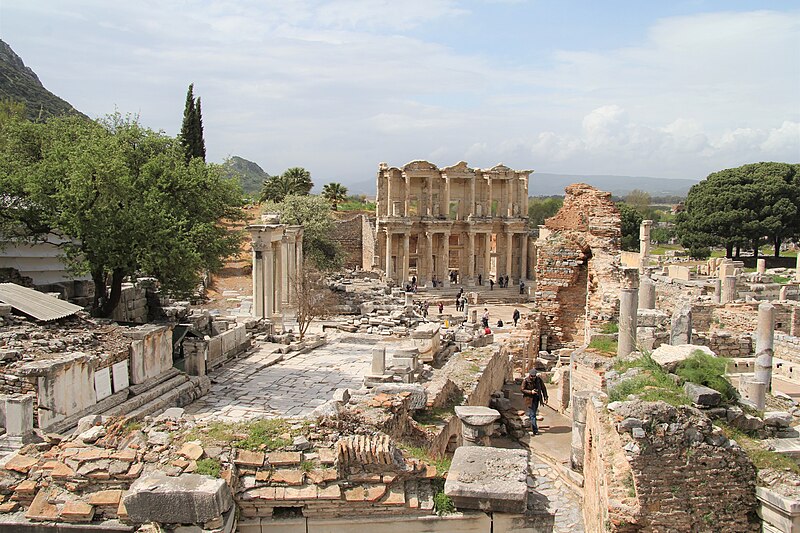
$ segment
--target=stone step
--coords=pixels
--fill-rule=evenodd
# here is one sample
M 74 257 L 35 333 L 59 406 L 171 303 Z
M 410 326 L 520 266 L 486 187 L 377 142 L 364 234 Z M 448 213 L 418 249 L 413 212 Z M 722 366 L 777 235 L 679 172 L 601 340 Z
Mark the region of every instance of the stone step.
M 151 389 L 157 385 L 166 381 L 182 373 L 180 370 L 172 366 L 171 368 L 157 376 L 150 378 L 139 384 L 131 385 L 129 389 L 132 395 L 139 395 L 146 391 Z
M 187 382 L 189 378 L 186 374 L 178 373 L 178 374 L 146 391 L 129 399 L 125 402 L 103 413 L 105 416 L 126 416 L 130 413 L 153 401 L 170 393 L 170 391 L 182 385 Z
M 126 420 L 140 420 L 146 416 L 159 413 L 170 407 L 182 407 L 190 403 L 200 397 L 206 394 L 210 386 L 210 381 L 207 376 L 186 376 L 187 381 L 172 389 L 165 394 L 160 396 L 132 411 L 125 415 Z

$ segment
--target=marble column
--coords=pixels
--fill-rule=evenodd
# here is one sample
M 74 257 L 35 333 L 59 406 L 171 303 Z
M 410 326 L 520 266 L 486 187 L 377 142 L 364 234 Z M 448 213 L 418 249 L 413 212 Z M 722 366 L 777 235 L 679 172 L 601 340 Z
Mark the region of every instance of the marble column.
M 403 210 L 402 217 L 409 217 L 409 208 L 410 184 L 411 178 L 405 174 L 403 177 L 403 197 L 402 195 Z
M 443 201 L 443 214 L 446 219 L 450 219 L 450 186 L 451 182 L 449 177 L 445 177 L 444 184 L 445 182 Z
M 656 287 L 655 282 L 648 277 L 641 277 L 640 279 L 638 309 L 655 309 L 656 305 Z
M 407 233 L 402 236 L 402 252 L 401 271 L 399 274 L 401 283 L 403 286 L 407 283 L 409 276 L 409 264 L 410 258 L 409 247 L 409 236 Z
M 393 279 L 392 264 L 392 233 L 386 228 L 386 256 L 385 254 L 386 264 L 385 266 L 386 270 L 386 276 L 387 280 Z
M 721 303 L 725 304 L 734 301 L 736 298 L 736 276 L 725 276 L 722 282 L 722 292 Z
M 468 216 L 475 216 L 475 190 L 477 177 L 473 177 L 470 181 L 470 192 L 468 208 Z
M 509 284 L 513 282 L 512 278 L 514 277 L 513 266 L 513 250 L 514 234 L 510 229 L 505 232 L 506 238 L 506 269 L 505 276 L 508 276 L 509 280 Z
M 799 282 L 800 282 L 800 250 L 798 250 L 797 260 L 796 261 L 796 265 L 795 280 Z
M 275 311 L 274 306 L 274 264 L 274 254 L 271 244 L 262 253 L 264 263 L 263 274 L 263 280 L 262 285 L 265 290 L 265 295 L 264 316 L 271 319 Z
M 766 260 L 762 258 L 758 258 L 760 259 L 757 259 L 757 273 L 762 275 L 766 273 Z
M 476 259 L 475 254 L 475 235 L 471 230 L 467 235 L 467 279 L 466 281 L 469 286 L 475 286 L 475 263 Z
M 424 232 L 426 246 L 425 250 L 426 272 L 426 282 L 430 282 L 435 274 L 434 266 L 433 251 L 433 233 L 428 231 Z
M 273 314 L 279 314 L 282 312 L 283 292 L 283 287 L 285 279 L 285 271 L 283 268 L 283 250 L 281 241 L 277 241 L 274 246 L 275 258 L 275 265 L 274 302 Z
M 520 270 L 520 280 L 527 280 L 528 278 L 527 271 L 528 273 L 528 235 L 527 230 L 521 234 L 521 247 Z
M 638 288 L 639 276 L 638 269 L 624 268 L 622 275 L 622 288 L 620 292 L 620 305 L 618 329 L 618 356 L 623 357 L 636 350 L 636 345 L 638 297 Z
M 492 183 L 492 178 L 487 178 L 488 195 L 487 196 L 487 207 L 486 212 L 484 216 L 491 217 L 492 215 L 493 190 Z
M 761 302 L 758 307 L 758 319 L 756 341 L 755 380 L 766 384 L 765 390 L 770 392 L 771 388 L 773 349 L 774 347 L 774 306 L 767 302 Z
M 393 200 L 392 196 L 394 191 L 392 185 L 393 178 L 392 178 L 391 174 L 387 175 L 386 191 L 387 199 L 386 212 L 386 216 L 390 217 L 394 216 L 393 205 Z
M 491 232 L 486 232 L 484 242 L 485 240 L 484 257 L 484 264 L 483 279 L 484 283 L 488 283 L 490 277 L 491 267 Z
M 654 221 L 650 220 L 642 220 L 640 227 L 640 272 L 644 272 L 644 269 L 648 266 L 650 250 L 651 227 Z
M 442 286 L 446 288 L 450 286 L 449 281 L 449 251 L 450 253 L 449 244 L 449 232 L 445 231 L 442 235 L 442 252 L 441 256 L 442 260 L 442 274 L 440 280 L 442 282 Z
M 426 210 L 425 216 L 433 216 L 433 207 L 432 200 L 433 196 L 432 192 L 433 186 L 433 177 L 429 175 L 424 179 L 426 179 L 427 187 Z
M 713 279 L 714 285 L 714 292 L 712 298 L 712 302 L 716 304 L 720 304 L 722 297 L 722 281 L 719 277 Z
M 290 286 L 289 253 L 289 237 L 285 234 L 280 242 L 281 252 L 280 257 L 281 263 L 280 267 L 281 271 L 281 308 L 283 309 L 287 307 L 289 303 Z
M 254 248 L 252 253 L 253 261 L 252 277 L 253 293 L 253 301 L 254 316 L 261 318 L 265 317 L 265 297 L 263 284 L 264 276 L 264 263 L 263 250 Z

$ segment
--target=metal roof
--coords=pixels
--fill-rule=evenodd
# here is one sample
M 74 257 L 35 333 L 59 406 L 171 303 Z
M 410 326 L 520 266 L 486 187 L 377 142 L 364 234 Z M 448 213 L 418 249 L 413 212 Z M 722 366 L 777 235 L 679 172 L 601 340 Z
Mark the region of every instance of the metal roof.
M 66 317 L 82 310 L 82 307 L 70 303 L 41 292 L 12 283 L 0 283 L 0 302 L 5 303 L 22 312 L 39 320 L 48 321 Z

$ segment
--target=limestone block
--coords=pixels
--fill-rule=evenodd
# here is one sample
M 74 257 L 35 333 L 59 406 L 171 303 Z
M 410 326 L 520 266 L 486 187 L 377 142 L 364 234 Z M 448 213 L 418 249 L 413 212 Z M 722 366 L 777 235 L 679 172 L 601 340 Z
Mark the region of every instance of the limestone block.
M 764 421 L 765 425 L 775 427 L 786 428 L 790 426 L 793 419 L 792 415 L 790 413 L 782 411 L 773 411 L 769 412 L 764 412 Z
M 121 391 L 130 385 L 128 365 L 128 359 L 116 363 L 112 366 L 113 388 L 115 392 Z
M 718 405 L 721 401 L 721 394 L 717 391 L 708 387 L 690 382 L 684 384 L 684 391 L 691 401 L 696 405 L 707 407 L 713 407 Z
M 94 372 L 94 384 L 96 395 L 98 401 L 108 397 L 112 394 L 111 375 L 110 368 L 104 368 Z
M 476 509 L 484 511 L 520 513 L 525 512 L 528 489 L 526 481 L 528 459 L 526 450 L 505 449 L 489 447 L 458 447 L 455 452 L 445 485 L 445 494 L 450 497 L 458 509 Z
M 228 485 L 224 480 L 193 474 L 184 474 L 174 478 L 155 470 L 148 476 L 143 476 L 133 483 L 128 494 L 124 497 L 123 501 L 131 521 L 139 523 L 151 522 L 187 524 L 205 522 L 219 517 L 233 505 L 233 499 Z
M 455 414 L 465 423 L 474 426 L 485 426 L 491 424 L 500 418 L 500 414 L 497 410 L 486 407 L 478 406 L 455 406 Z
M 677 346 L 666 345 L 662 345 L 652 352 L 651 358 L 668 372 L 673 372 L 679 363 L 690 357 L 692 353 L 698 350 L 713 357 L 717 357 L 709 347 L 690 344 L 675 345 Z

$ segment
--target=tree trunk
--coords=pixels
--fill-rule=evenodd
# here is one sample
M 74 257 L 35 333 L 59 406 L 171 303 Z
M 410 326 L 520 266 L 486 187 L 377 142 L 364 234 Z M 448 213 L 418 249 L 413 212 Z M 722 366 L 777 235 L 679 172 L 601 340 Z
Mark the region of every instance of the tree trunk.
M 735 257 L 738 258 L 740 257 L 740 245 L 737 244 L 735 247 Z
M 773 239 L 774 251 L 774 257 L 780 257 L 780 248 L 782 243 L 782 239 L 779 235 L 775 235 Z
M 92 316 L 100 316 L 100 307 L 104 304 L 106 297 L 106 286 L 105 281 L 106 277 L 104 268 L 100 267 L 93 270 L 91 274 L 94 286 L 94 297 L 92 309 Z
M 124 278 L 124 273 L 122 269 L 113 269 L 110 290 L 110 294 L 98 311 L 98 315 L 104 318 L 108 318 L 119 303 L 121 296 L 121 285 Z
M 732 258 L 733 256 L 733 251 L 734 245 L 731 243 L 727 244 L 726 245 L 726 257 L 728 258 Z

